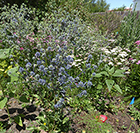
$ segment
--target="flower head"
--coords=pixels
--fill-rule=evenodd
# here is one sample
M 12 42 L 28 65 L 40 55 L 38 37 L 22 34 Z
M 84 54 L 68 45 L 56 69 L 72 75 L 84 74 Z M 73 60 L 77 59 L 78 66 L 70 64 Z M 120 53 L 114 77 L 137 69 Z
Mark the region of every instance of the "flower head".
M 37 65 L 39 65 L 43 62 L 40 60 L 39 60 L 37 61 Z
M 21 52 L 24 48 L 22 47 L 20 47 Z
M 92 59 L 92 55 L 90 54 L 88 57 L 88 59 Z
M 50 47 L 49 46 L 47 50 L 50 51 L 53 49 Z
M 133 60 L 133 58 L 129 58 L 129 60 Z
M 94 69 L 97 69 L 98 68 L 97 65 L 94 65 Z
M 57 102 L 58 103 L 53 106 L 56 108 L 61 108 L 63 106 L 64 102 L 64 98 L 62 98 Z
M 87 69 L 88 68 L 92 67 L 91 66 L 90 62 L 89 64 L 86 64 Z
M 91 87 L 92 86 L 92 82 L 90 81 L 88 81 L 87 84 L 88 87 Z
M 19 71 L 21 74 L 24 70 L 24 68 L 20 67 L 19 70 Z
M 139 40 L 134 43 L 138 45 L 140 44 L 140 40 Z
M 32 70 L 30 73 L 31 76 L 34 76 L 35 74 Z
M 40 78 L 38 82 L 42 85 L 45 85 L 46 81 L 47 80 L 41 79 Z
M 37 58 L 40 57 L 40 53 L 38 52 L 36 52 L 35 55 Z
M 44 65 L 40 65 L 39 68 L 40 71 L 43 71 L 45 67 Z
M 30 68 L 32 65 L 29 61 L 26 65 L 26 68 Z
M 84 90 L 79 94 L 76 96 L 81 97 L 84 95 L 87 95 L 87 91 L 85 90 Z
M 140 59 L 139 61 L 135 64 L 140 64 Z
M 84 84 L 81 80 L 78 84 L 79 87 L 84 87 Z

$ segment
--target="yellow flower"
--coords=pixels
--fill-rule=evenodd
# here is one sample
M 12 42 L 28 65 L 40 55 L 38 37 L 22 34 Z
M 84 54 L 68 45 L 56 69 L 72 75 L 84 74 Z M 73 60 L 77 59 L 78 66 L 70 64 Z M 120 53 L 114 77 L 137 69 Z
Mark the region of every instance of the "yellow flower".
M 109 129 L 108 131 L 107 129 L 107 133 L 110 133 Z
M 43 124 L 46 125 L 46 123 Z
M 82 133 L 86 133 L 86 131 L 84 130 L 82 130 Z
M 132 122 L 134 119 L 132 116 L 131 118 Z

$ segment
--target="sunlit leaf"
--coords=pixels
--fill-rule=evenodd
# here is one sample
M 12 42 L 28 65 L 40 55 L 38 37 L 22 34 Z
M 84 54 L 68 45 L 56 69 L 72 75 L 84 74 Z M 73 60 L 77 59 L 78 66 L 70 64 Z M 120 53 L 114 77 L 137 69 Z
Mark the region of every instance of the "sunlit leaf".
M 0 101 L 0 108 L 3 109 L 6 104 L 8 99 L 7 98 L 6 96 L 4 99 Z
M 115 83 L 114 87 L 116 90 L 122 94 L 122 91 L 117 83 L 116 85 Z
M 114 81 L 114 80 L 107 80 L 105 81 L 107 86 L 109 90 L 110 92 L 112 87 L 113 87 Z
M 14 119 L 14 120 L 19 126 L 23 127 L 23 124 L 20 116 L 16 116 Z

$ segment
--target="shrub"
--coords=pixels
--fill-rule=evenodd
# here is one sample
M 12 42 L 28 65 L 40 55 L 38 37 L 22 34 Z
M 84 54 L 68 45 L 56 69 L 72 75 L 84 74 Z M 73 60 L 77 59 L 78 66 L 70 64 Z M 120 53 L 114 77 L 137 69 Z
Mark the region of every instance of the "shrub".
M 125 47 L 126 49 L 126 47 L 131 49 L 132 46 L 130 46 L 134 44 L 133 43 L 140 39 L 140 35 L 139 37 L 140 32 L 139 27 L 140 29 L 140 16 L 137 16 L 137 12 L 133 11 L 134 12 L 129 11 L 128 15 L 124 17 L 124 19 L 122 20 L 120 28 L 118 32 L 119 32 L 119 34 L 118 38 L 116 42 L 117 45 L 119 45 L 124 48 Z
M 101 33 L 106 35 L 107 36 L 109 34 L 118 32 L 120 28 L 122 17 L 122 16 L 115 14 L 117 13 L 111 12 L 107 12 L 103 14 L 100 14 L 96 13 L 98 14 L 93 14 L 93 18 L 92 16 L 94 23 L 95 21 L 95 27 L 96 25 L 97 29 L 101 31 Z

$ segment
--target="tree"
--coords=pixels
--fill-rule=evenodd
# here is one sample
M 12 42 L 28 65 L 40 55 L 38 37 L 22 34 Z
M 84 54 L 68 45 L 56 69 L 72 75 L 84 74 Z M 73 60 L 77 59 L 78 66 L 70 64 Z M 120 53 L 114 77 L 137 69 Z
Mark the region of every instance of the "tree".
M 97 0 L 96 5 L 96 12 L 104 12 L 108 10 L 109 10 L 110 5 L 106 3 L 106 0 Z
M 116 8 L 112 10 L 114 11 L 124 11 L 126 7 L 124 4 L 122 7 Z
M 96 12 L 104 12 L 108 10 L 109 10 L 110 5 L 105 2 L 107 1 L 103 0 L 96 0 L 98 1 L 94 0 L 85 0 L 85 2 L 89 2 L 89 6 L 88 9 L 89 7 L 89 12 L 93 13 Z

